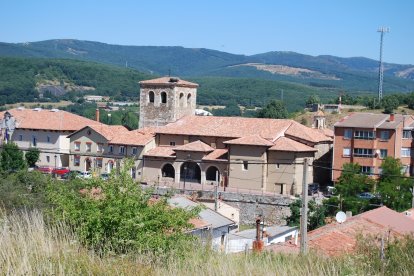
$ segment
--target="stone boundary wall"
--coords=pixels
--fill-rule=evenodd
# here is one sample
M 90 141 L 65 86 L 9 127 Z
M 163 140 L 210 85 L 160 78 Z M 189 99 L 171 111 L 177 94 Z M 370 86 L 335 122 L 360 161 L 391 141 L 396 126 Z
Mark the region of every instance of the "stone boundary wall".
M 282 225 L 286 225 L 286 219 L 290 214 L 289 204 L 295 200 L 290 197 L 284 196 L 275 196 L 237 193 L 225 192 L 218 192 L 219 199 L 228 204 L 239 209 L 240 211 L 240 224 L 254 224 L 257 216 L 262 214 L 266 225 L 274 225 L 272 224 Z M 195 200 L 210 200 L 214 199 L 214 191 L 185 190 L 185 194 L 191 197 Z M 183 191 L 175 189 L 159 187 L 152 187 L 154 190 L 154 194 L 160 195 L 173 194 L 183 194 Z

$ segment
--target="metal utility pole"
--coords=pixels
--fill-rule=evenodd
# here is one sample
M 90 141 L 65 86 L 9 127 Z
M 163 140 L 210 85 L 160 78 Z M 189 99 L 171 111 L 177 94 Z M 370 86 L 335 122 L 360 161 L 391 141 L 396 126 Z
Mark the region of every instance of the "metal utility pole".
M 389 28 L 387 27 L 380 27 L 377 31 L 381 33 L 380 38 L 380 51 L 379 70 L 379 74 L 378 93 L 379 100 L 380 102 L 383 96 L 383 65 L 382 61 L 383 45 L 383 41 L 384 33 L 388 33 L 389 32 Z
M 307 228 L 308 200 L 308 185 L 307 181 L 308 169 L 308 158 L 305 158 L 304 161 L 303 173 L 302 192 L 302 201 L 300 228 L 300 250 L 301 254 L 307 254 Z

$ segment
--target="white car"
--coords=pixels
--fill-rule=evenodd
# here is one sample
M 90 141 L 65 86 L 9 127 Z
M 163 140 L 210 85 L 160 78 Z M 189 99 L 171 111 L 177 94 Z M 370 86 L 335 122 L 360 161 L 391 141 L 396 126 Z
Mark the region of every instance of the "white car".
M 87 171 L 83 171 L 85 172 L 80 172 L 79 177 L 81 178 L 88 179 L 92 177 L 92 176 L 91 172 Z

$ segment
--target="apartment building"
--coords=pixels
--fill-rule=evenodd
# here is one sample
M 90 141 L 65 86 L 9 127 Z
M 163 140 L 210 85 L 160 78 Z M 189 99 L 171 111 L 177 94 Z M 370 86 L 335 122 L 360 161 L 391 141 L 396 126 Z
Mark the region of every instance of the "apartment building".
M 90 171 L 98 175 L 105 173 L 109 173 L 115 168 L 121 166 L 123 158 L 130 158 L 136 161 L 131 170 L 131 176 L 135 179 L 139 179 L 142 173 L 142 157 L 144 153 L 155 146 L 154 135 L 148 132 L 143 132 L 143 130 L 136 130 L 130 131 L 125 127 L 117 125 L 96 124 L 96 125 L 87 126 L 69 135 L 70 143 L 70 154 L 69 167 L 71 170 L 86 171 Z
M 78 115 L 57 109 L 53 109 L 49 110 L 40 108 L 28 109 L 20 107 L 18 108 L 9 110 L 4 112 L 0 112 L 0 142 L 14 142 L 21 150 L 25 151 L 33 147 L 39 149 L 40 155 L 37 165 L 41 166 L 58 167 L 69 167 L 69 139 L 66 137 L 71 133 L 88 125 L 92 125 L 97 124 L 97 122 Z
M 353 113 L 335 124 L 334 127 L 334 140 L 333 163 L 332 180 L 337 181 L 341 174 L 340 170 L 345 163 L 358 163 L 361 167 L 362 172 L 368 174 L 380 174 L 381 170 L 380 166 L 384 158 L 388 156 L 395 158 L 399 158 L 404 166 L 403 170 L 408 175 L 413 175 L 413 169 L 412 150 L 413 146 L 412 131 L 414 127 L 414 116 L 395 114 L 389 114 Z

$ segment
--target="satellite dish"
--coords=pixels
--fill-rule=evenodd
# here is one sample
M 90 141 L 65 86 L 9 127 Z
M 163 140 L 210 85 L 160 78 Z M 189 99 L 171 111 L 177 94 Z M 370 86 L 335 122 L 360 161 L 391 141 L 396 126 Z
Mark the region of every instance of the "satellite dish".
M 341 211 L 339 211 L 336 215 L 335 217 L 337 222 L 341 223 L 345 222 L 347 217 L 345 213 Z

